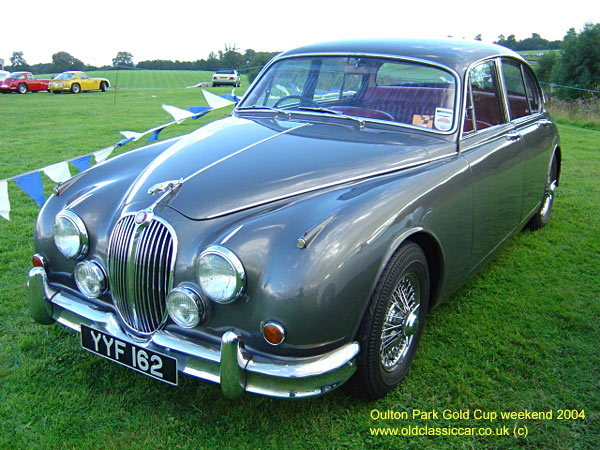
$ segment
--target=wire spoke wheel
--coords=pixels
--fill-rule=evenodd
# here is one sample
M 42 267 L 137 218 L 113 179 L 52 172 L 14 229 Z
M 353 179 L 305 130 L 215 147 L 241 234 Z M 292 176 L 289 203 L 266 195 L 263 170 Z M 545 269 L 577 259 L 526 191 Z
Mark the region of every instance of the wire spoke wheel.
M 413 337 L 418 323 L 418 310 L 420 306 L 420 288 L 417 276 L 413 272 L 403 276 L 399 281 L 392 293 L 392 301 L 389 303 L 381 333 L 380 360 L 384 370 L 389 371 L 393 370 L 398 363 L 405 357 L 413 341 Z
M 559 160 L 556 152 L 552 157 L 552 158 L 548 172 L 547 178 L 541 205 L 538 211 L 536 212 L 527 225 L 530 230 L 538 230 L 544 227 L 549 221 L 558 183 L 560 168 Z

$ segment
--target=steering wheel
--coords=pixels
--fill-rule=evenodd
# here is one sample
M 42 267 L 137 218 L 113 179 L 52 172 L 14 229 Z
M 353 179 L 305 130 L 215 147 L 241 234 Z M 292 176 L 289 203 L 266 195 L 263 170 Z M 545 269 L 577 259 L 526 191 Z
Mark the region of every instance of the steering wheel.
M 286 100 L 291 99 L 298 99 L 302 101 L 303 100 L 306 102 L 308 102 L 310 106 L 318 107 L 318 104 L 312 100 L 309 99 L 300 95 L 288 95 L 283 97 L 282 97 L 276 101 L 273 107 L 276 108 L 283 102 Z

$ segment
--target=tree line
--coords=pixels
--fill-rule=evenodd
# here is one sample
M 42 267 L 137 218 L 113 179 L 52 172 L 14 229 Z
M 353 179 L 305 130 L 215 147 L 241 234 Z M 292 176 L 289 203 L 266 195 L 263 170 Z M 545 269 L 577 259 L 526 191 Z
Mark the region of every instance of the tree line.
M 123 51 L 118 53 L 112 60 L 112 65 L 98 66 L 90 65 L 64 51 L 60 51 L 52 55 L 52 63 L 27 64 L 22 51 L 13 52 L 6 70 L 13 71 L 30 71 L 35 74 L 59 73 L 70 70 L 105 70 L 119 68 L 124 68 L 158 70 L 180 70 L 213 71 L 228 68 L 247 73 L 251 81 L 259 71 L 273 56 L 280 52 L 258 52 L 252 49 L 247 49 L 244 53 L 240 53 L 234 45 L 225 45 L 225 49 L 210 53 L 207 59 L 200 59 L 193 61 L 147 60 L 134 63 L 133 56 L 130 52 Z

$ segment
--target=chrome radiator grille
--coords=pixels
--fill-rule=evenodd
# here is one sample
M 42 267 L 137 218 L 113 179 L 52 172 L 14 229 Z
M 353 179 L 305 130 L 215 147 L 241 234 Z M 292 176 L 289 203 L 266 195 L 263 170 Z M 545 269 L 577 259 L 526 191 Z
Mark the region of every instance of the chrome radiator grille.
M 156 218 L 138 225 L 133 214 L 120 219 L 114 228 L 109 241 L 108 264 L 111 291 L 114 303 L 122 318 L 130 328 L 144 334 L 149 334 L 159 328 L 166 319 L 166 297 L 172 286 L 172 270 L 175 259 L 174 237 L 169 226 L 160 219 Z

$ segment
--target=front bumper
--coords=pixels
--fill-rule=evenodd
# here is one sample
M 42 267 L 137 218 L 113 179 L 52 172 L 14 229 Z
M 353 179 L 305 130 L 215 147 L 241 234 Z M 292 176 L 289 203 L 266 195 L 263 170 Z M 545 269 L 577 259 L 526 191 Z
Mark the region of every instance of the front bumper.
M 148 341 L 142 342 L 123 331 L 115 314 L 109 310 L 103 310 L 74 296 L 56 289 L 48 283 L 46 271 L 38 266 L 29 271 L 28 290 L 31 315 L 38 323 L 47 324 L 57 322 L 78 332 L 84 324 L 109 334 L 118 339 L 176 358 L 179 371 L 188 375 L 221 384 L 222 393 L 229 398 L 236 398 L 245 391 L 268 396 L 286 398 L 315 396 L 325 393 L 339 386 L 349 379 L 356 369 L 355 359 L 359 351 L 359 343 L 352 342 L 325 354 L 306 358 L 271 358 L 252 354 L 245 349 L 241 338 L 232 329 L 222 335 L 220 349 L 193 342 L 163 330 L 155 332 Z

